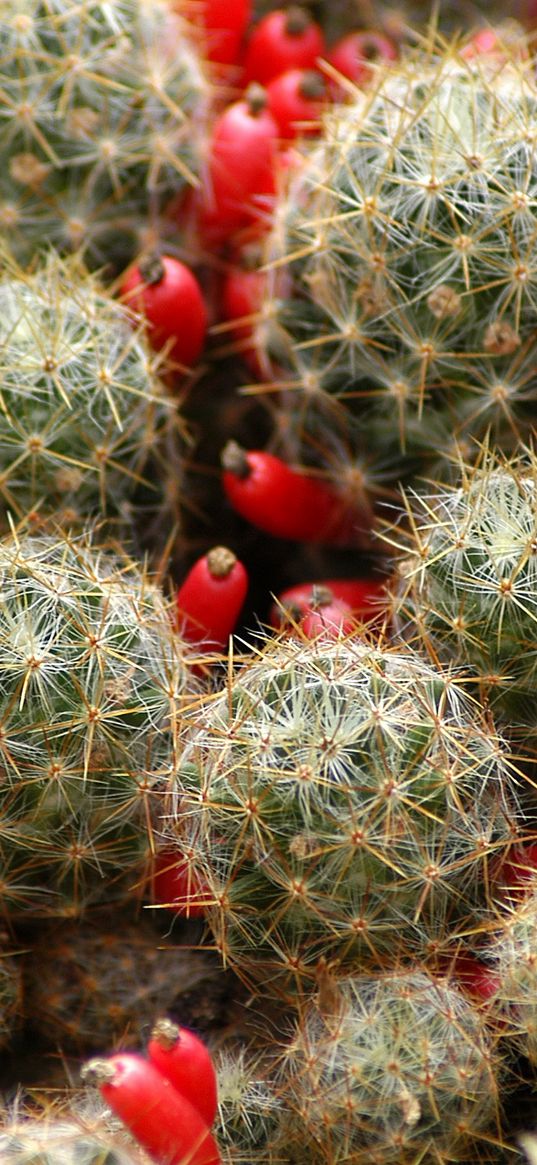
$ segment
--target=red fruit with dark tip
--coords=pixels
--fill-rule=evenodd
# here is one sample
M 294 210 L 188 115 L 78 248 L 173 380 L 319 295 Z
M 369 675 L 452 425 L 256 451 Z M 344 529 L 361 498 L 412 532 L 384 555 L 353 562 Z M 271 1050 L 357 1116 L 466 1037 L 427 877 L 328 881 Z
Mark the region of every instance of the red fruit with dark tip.
M 261 19 L 253 30 L 247 43 L 244 55 L 244 84 L 254 80 L 266 85 L 273 79 L 289 69 L 298 68 L 308 69 L 315 67 L 317 60 L 325 55 L 325 43 L 321 28 L 310 16 L 305 9 L 298 6 L 292 6 L 286 9 L 278 9 L 271 12 Z
M 310 69 L 294 68 L 279 75 L 267 84 L 268 107 L 278 124 L 281 138 L 285 141 L 290 141 L 299 136 L 316 136 L 320 131 L 322 114 L 327 102 L 327 88 L 323 76 L 318 72 Z
M 355 31 L 346 35 L 334 44 L 327 56 L 328 62 L 344 77 L 350 80 L 358 87 L 362 87 L 372 82 L 379 65 L 397 59 L 398 53 L 396 45 L 387 37 L 374 32 L 364 31 Z M 334 78 L 330 83 L 333 89 L 334 96 L 343 97 L 346 91 Z
M 268 109 L 266 92 L 257 84 L 248 88 L 244 98 L 228 106 L 216 120 L 209 146 L 207 170 L 201 192 L 196 192 L 192 199 L 197 217 L 198 228 L 202 241 L 207 245 L 221 245 L 241 229 L 255 224 L 262 228 L 269 226 L 276 189 L 277 153 L 279 134 L 277 123 Z
M 203 349 L 207 327 L 207 311 L 200 285 L 191 270 L 183 263 L 171 256 L 155 254 L 142 259 L 127 271 L 120 286 L 120 294 L 123 301 L 147 321 L 149 341 L 156 350 L 166 347 L 170 359 L 184 367 L 192 367 L 198 359 Z
M 197 644 L 201 650 L 212 652 L 227 650 L 229 638 L 235 627 L 248 590 L 248 575 L 244 566 L 230 549 L 219 546 L 210 550 L 195 563 L 176 593 L 177 615 L 177 626 L 180 633 L 187 642 Z
M 194 1033 L 187 1028 L 181 1027 L 168 1019 L 160 1019 L 154 1026 L 147 1047 L 147 1053 L 150 1060 L 158 1070 L 198 1111 L 209 1128 L 213 1125 L 217 1111 L 217 1078 L 211 1057 L 207 1047 Z
M 259 529 L 279 538 L 343 546 L 363 546 L 369 544 L 370 515 L 357 512 L 335 488 L 320 479 L 294 469 L 278 457 L 260 450 L 245 451 L 231 440 L 222 453 L 223 487 L 229 502 L 237 512 Z
M 200 1113 L 151 1062 L 134 1053 L 120 1053 L 107 1058 L 91 1060 L 83 1069 L 84 1079 L 97 1085 L 103 1098 L 115 1114 L 126 1126 L 136 1140 L 157 1165 L 220 1165 L 220 1156 L 216 1143 Z
M 325 588 L 321 588 L 320 592 L 315 595 L 311 608 L 303 616 L 300 623 L 300 628 L 303 634 L 309 639 L 325 638 L 332 639 L 351 634 L 356 630 L 356 625 L 350 606 L 341 599 L 335 598 L 332 592 Z
M 329 591 L 335 601 L 347 607 L 355 618 L 362 622 L 378 620 L 383 618 L 383 602 L 386 598 L 385 593 L 385 584 L 379 579 L 329 579 L 318 582 L 298 584 L 288 588 L 280 593 L 270 609 L 269 616 L 269 624 L 279 631 L 287 621 L 286 614 L 288 610 L 295 620 L 299 621 L 314 607 L 316 591 L 321 588 Z

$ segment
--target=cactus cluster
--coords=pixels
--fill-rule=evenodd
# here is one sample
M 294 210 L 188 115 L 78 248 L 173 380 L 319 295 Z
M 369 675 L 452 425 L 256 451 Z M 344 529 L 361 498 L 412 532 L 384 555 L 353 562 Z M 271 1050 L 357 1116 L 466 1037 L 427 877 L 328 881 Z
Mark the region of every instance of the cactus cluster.
M 90 899 L 110 899 L 139 881 L 141 865 L 150 850 L 154 799 L 177 765 L 177 729 L 179 710 L 190 685 L 185 649 L 173 629 L 164 596 L 135 563 L 92 546 L 87 537 L 13 537 L 0 543 L 0 705 L 3 784 L 0 843 L 2 912 L 15 913 L 28 910 L 58 914 L 81 911 Z
M 164 0 L 88 0 L 82 5 L 72 0 L 5 0 L 0 17 L 0 76 L 3 164 L 0 176 L 0 231 L 19 260 L 25 263 L 45 247 L 82 251 L 89 265 L 121 270 L 140 248 L 142 239 L 158 239 L 162 230 L 160 219 L 165 204 L 195 178 L 199 163 L 197 152 L 205 110 L 207 85 L 197 55 L 186 34 L 183 23 Z
M 511 727 L 509 731 L 535 729 L 536 716 L 534 690 L 537 675 L 534 646 L 537 611 L 537 458 L 528 447 L 509 460 L 488 449 L 483 449 L 476 466 L 464 466 L 457 484 L 409 496 L 409 510 L 412 519 L 399 568 L 398 618 L 411 634 L 429 642 L 441 656 L 471 667 L 494 710 Z
M 275 137 L 263 220 L 208 243 L 228 144 L 219 114 L 241 74 L 200 60 L 204 36 L 187 26 L 182 0 L 4 0 L 0 14 L 0 852 L 0 1046 L 18 1053 L 25 1036 L 48 1055 L 43 1113 L 9 1103 L 0 1117 L 0 1160 L 7 1165 L 151 1165 L 203 1165 L 194 1146 L 143 1138 L 159 1112 L 141 1104 L 133 1126 L 147 1152 L 136 1146 L 103 1108 L 82 1109 L 71 1087 L 61 1105 L 49 1099 L 65 1059 L 135 1048 L 139 1079 L 181 1106 L 181 1073 L 171 1081 L 152 1057 L 150 1027 L 163 1011 L 209 1039 L 220 1077 L 215 1136 L 223 1165 L 500 1165 L 520 1161 L 508 1098 L 526 1070 L 534 1095 L 537 1065 L 537 905 L 531 875 L 535 825 L 537 558 L 537 455 L 533 447 L 537 393 L 537 85 L 531 45 L 513 25 L 498 34 L 491 50 L 429 31 L 394 61 L 328 104 L 317 136 L 284 153 Z M 274 588 L 273 549 L 288 588 L 322 564 L 320 579 L 360 583 L 354 517 L 336 547 L 324 544 L 314 503 L 292 528 L 271 521 L 270 506 L 294 513 L 294 486 L 333 477 L 339 505 L 353 486 L 374 528 L 362 546 L 370 575 L 387 577 L 382 620 L 309 623 L 297 615 L 276 634 L 260 628 Z M 239 402 L 236 352 L 218 366 L 208 339 L 205 364 L 181 380 L 168 356 L 189 326 L 188 310 L 167 299 L 169 264 L 193 248 L 204 320 L 239 337 L 258 384 Z M 241 551 L 256 576 L 241 630 L 220 655 L 188 641 L 189 629 L 218 614 L 233 629 L 218 573 L 201 574 L 191 610 L 179 570 L 210 534 L 235 563 Z M 243 316 L 221 319 L 227 273 L 248 274 L 241 250 L 257 231 L 252 250 L 265 249 Z M 234 478 L 254 504 L 235 513 L 215 466 L 225 431 L 250 445 Z M 255 451 L 284 472 L 284 484 L 255 506 Z M 146 254 L 159 259 L 142 291 L 146 323 L 128 306 L 124 269 L 146 281 Z M 339 0 L 320 14 L 326 31 L 368 9 L 362 1 L 342 15 Z M 220 491 L 215 515 L 192 484 L 195 475 Z M 245 511 L 266 531 L 293 532 L 288 540 L 244 533 Z M 214 199 L 183 196 L 212 173 Z M 436 15 L 451 28 L 461 4 L 454 0 Z M 380 571 L 370 560 L 381 549 L 397 560 Z M 247 145 L 238 198 L 253 207 L 263 191 L 240 188 Z M 260 113 L 242 102 L 248 132 Z M 391 25 L 385 5 L 374 7 L 386 32 Z
M 406 954 L 424 951 L 458 924 L 483 897 L 489 858 L 514 835 L 516 824 L 514 785 L 499 739 L 449 672 L 442 672 L 411 651 L 383 649 L 359 640 L 303 642 L 295 637 L 269 643 L 232 677 L 229 687 L 195 711 L 195 724 L 186 737 L 170 815 L 177 818 L 180 840 L 188 832 L 189 846 L 213 904 L 208 911 L 216 942 L 226 960 L 243 975 L 287 977 L 301 985 L 314 975 L 319 958 L 335 958 L 344 964 L 394 957 L 395 933 L 402 936 Z
M 282 1131 L 285 1142 L 294 1148 L 296 1162 L 351 1162 L 356 1165 L 442 1160 L 471 1160 L 479 1141 L 498 1137 L 500 1059 L 481 1016 L 457 988 L 417 969 L 371 977 L 359 976 L 344 979 L 308 1003 L 281 1058 L 281 1088 L 287 1102 Z
M 166 477 L 181 473 L 179 427 L 175 405 L 158 379 L 155 358 L 151 356 L 136 319 L 114 299 L 81 266 L 79 260 L 63 261 L 53 254 L 31 274 L 5 260 L 0 285 L 0 531 L 5 532 L 14 524 L 24 523 L 32 529 L 49 526 L 71 528 L 92 520 L 111 525 L 131 538 L 135 519 L 148 521 L 162 509 Z
M 426 471 L 446 475 L 457 443 L 471 454 L 473 441 L 492 431 L 496 442 L 509 450 L 531 428 L 537 387 L 535 376 L 535 254 L 537 152 L 535 138 L 537 91 L 532 60 L 512 51 L 467 61 L 453 50 L 439 55 L 434 49 L 384 70 L 376 82 L 327 114 L 321 140 L 307 155 L 277 206 L 266 258 L 269 271 L 256 339 L 265 368 L 282 385 L 286 421 L 296 448 L 304 457 L 313 442 L 332 453 L 345 440 L 355 461 L 362 465 L 372 488 Z

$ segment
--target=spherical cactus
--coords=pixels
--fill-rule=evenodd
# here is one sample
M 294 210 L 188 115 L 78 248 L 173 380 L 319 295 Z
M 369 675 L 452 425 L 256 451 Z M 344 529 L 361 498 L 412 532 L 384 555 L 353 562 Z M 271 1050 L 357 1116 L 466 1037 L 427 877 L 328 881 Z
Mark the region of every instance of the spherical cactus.
M 217 998 L 224 972 L 209 954 L 175 946 L 166 949 L 160 934 L 147 922 L 125 920 L 113 913 L 103 917 L 86 919 L 83 927 L 77 919 L 46 930 L 37 943 L 33 944 L 25 960 L 25 1012 L 34 1032 L 64 1052 L 88 1053 L 140 1047 L 148 1040 L 153 1023 L 164 1014 L 173 1014 L 189 1025 L 196 1025 L 197 1015 L 209 1010 L 208 1000 Z
M 0 80 L 4 152 L 0 186 L 0 231 L 23 263 L 51 243 L 61 251 L 81 249 L 90 265 L 122 268 L 139 249 L 142 236 L 159 238 L 159 214 L 165 202 L 194 180 L 205 104 L 206 85 L 194 50 L 179 18 L 163 0 L 114 0 L 106 5 L 90 0 L 82 6 L 69 0 L 5 0 L 0 21 Z
M 412 526 L 399 567 L 399 619 L 409 633 L 428 638 L 441 655 L 472 666 L 495 712 L 502 715 L 512 734 L 518 725 L 527 736 L 527 726 L 537 726 L 535 691 L 537 664 L 531 645 L 534 641 L 537 612 L 537 456 L 529 449 L 508 460 L 484 449 L 476 467 L 464 466 L 458 484 L 411 500 Z
M 509 810 L 510 782 L 499 739 L 449 673 L 440 673 L 411 652 L 375 648 L 358 639 L 305 641 L 293 638 L 269 643 L 230 679 L 228 688 L 195 712 L 195 724 L 187 740 L 170 813 L 209 890 L 208 918 L 223 957 L 243 975 L 262 976 L 265 990 L 282 976 L 305 982 L 322 956 L 356 964 L 359 960 L 395 957 L 398 938 L 409 954 L 439 940 L 484 895 L 488 857 L 514 829 Z
M 60 914 L 81 911 L 86 902 L 113 898 L 140 885 L 141 864 L 151 846 L 152 807 L 177 765 L 177 732 L 181 706 L 190 683 L 185 651 L 161 592 L 142 571 L 123 556 L 102 553 L 87 539 L 40 537 L 9 538 L 0 543 L 0 741 L 3 775 L 0 841 L 0 893 L 3 911 Z
M 266 262 L 273 263 L 256 337 L 264 365 L 284 387 L 283 403 L 294 427 L 294 442 L 304 449 L 314 441 L 330 448 L 330 431 L 339 425 L 339 438 L 353 445 L 354 458 L 366 468 L 371 483 L 392 481 L 438 465 L 445 475 L 453 446 L 490 431 L 509 449 L 532 423 L 537 387 L 535 372 L 536 269 L 533 242 L 537 218 L 532 191 L 537 171 L 535 132 L 537 93 L 532 62 L 514 54 L 466 59 L 451 49 L 447 53 L 410 55 L 381 74 L 376 84 L 328 113 L 320 145 L 309 153 L 278 204 Z
M 129 533 L 138 508 L 146 518 L 162 504 L 163 480 L 159 483 L 159 459 L 180 457 L 176 403 L 167 397 L 157 377 L 154 362 L 133 317 L 72 260 L 64 262 L 50 254 L 48 261 L 30 275 L 8 262 L 0 281 L 0 373 L 1 395 L 0 426 L 0 530 L 9 530 L 8 517 L 16 524 L 23 520 L 35 529 L 51 520 L 53 525 L 73 526 L 89 518 L 113 521 Z M 180 460 L 167 471 L 180 477 Z
M 479 1161 L 479 1141 L 498 1138 L 498 1061 L 482 1017 L 455 987 L 432 978 L 420 969 L 371 977 L 359 976 L 343 980 L 303 1008 L 292 1039 L 282 1053 L 280 1091 L 284 1114 L 282 1122 L 283 1143 L 296 1147 L 292 1160 L 329 1165 L 346 1162 L 357 1165 L 430 1161 Z

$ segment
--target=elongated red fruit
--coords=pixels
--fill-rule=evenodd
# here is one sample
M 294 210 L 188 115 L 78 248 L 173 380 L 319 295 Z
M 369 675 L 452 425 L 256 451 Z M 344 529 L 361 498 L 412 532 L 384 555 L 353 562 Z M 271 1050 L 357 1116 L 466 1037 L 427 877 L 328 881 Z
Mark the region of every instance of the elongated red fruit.
M 318 58 L 325 54 L 325 43 L 321 28 L 311 17 L 305 8 L 295 5 L 289 7 L 274 10 L 261 19 L 254 28 L 248 40 L 244 55 L 244 84 L 256 80 L 264 85 L 290 68 L 314 68 Z
M 186 1097 L 182 1096 L 151 1062 L 134 1053 L 120 1053 L 107 1058 L 90 1060 L 83 1070 L 83 1078 L 98 1085 L 102 1097 L 152 1159 L 159 1165 L 220 1165 L 220 1155 L 215 1141 L 200 1113 Z
M 211 1057 L 207 1047 L 195 1034 L 188 1029 L 180 1026 L 165 1018 L 156 1022 L 147 1046 L 147 1053 L 150 1060 L 158 1070 L 199 1112 L 208 1127 L 213 1124 L 217 1110 L 217 1078 Z
M 207 245 L 218 245 L 228 241 L 235 232 L 255 223 L 268 228 L 276 189 L 277 152 L 279 137 L 278 125 L 268 109 L 266 91 L 255 83 L 247 89 L 244 98 L 229 105 L 216 120 L 209 146 L 208 169 L 201 194 L 195 199 L 200 236 Z
M 200 648 L 207 651 L 226 650 L 230 636 L 235 627 L 248 590 L 248 575 L 244 566 L 230 549 L 219 546 L 212 549 L 195 563 L 178 589 L 176 597 L 178 630 L 189 643 L 199 644 Z
M 359 618 L 362 622 L 382 618 L 382 600 L 385 595 L 385 583 L 377 579 L 370 578 L 350 579 L 334 579 L 297 584 L 282 591 L 269 610 L 269 624 L 278 631 L 286 625 L 288 612 L 295 621 L 299 621 L 316 605 L 316 593 L 319 589 L 328 590 L 335 600 L 348 606 L 354 616 Z
M 281 137 L 285 141 L 290 141 L 299 136 L 314 136 L 320 132 L 322 111 L 326 104 L 327 86 L 322 74 L 316 71 L 298 68 L 288 70 L 274 78 L 267 84 L 268 107 L 278 125 Z
M 246 451 L 231 440 L 224 449 L 222 456 L 224 490 L 229 501 L 236 511 L 258 528 L 276 537 L 342 546 L 363 546 L 370 529 L 370 515 L 359 514 L 334 488 L 322 481 L 295 470 L 279 458 L 264 451 Z

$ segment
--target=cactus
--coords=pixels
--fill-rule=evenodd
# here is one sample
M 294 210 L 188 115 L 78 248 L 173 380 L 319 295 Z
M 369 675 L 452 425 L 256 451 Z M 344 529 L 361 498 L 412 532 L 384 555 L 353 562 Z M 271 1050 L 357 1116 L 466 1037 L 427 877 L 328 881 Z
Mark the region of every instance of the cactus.
M 140 882 L 140 864 L 151 846 L 152 804 L 177 764 L 177 731 L 181 705 L 190 686 L 185 649 L 173 630 L 169 610 L 158 588 L 127 557 L 102 553 L 89 538 L 10 538 L 0 542 L 0 709 L 3 776 L 0 843 L 2 878 L 2 908 L 5 912 L 78 913 L 88 901 L 111 900 Z
M 186 845 L 214 901 L 207 913 L 219 950 L 241 977 L 262 977 L 265 992 L 282 978 L 301 986 L 310 979 L 320 958 L 334 958 L 356 967 L 365 959 L 395 957 L 398 936 L 403 938 L 407 957 L 436 942 L 483 897 L 489 855 L 512 833 L 511 780 L 499 739 L 448 672 L 440 673 L 411 652 L 381 649 L 356 639 L 306 642 L 294 638 L 268 643 L 229 680 L 229 687 L 195 712 L 195 724 L 188 735 L 169 814 L 176 821 L 180 845 Z
M 280 1090 L 284 1103 L 282 1142 L 296 1151 L 293 1161 L 323 1165 L 348 1162 L 354 1165 L 423 1162 L 480 1161 L 480 1142 L 499 1140 L 499 1106 L 498 1087 L 500 1075 L 499 1059 L 482 1017 L 454 986 L 432 978 L 423 970 L 412 969 L 371 977 L 358 975 L 327 986 L 301 1010 L 293 1037 L 281 1053 Z
M 217 1056 L 215 1062 L 218 1080 L 218 1114 L 215 1131 L 224 1152 L 226 1161 L 267 1163 L 270 1159 L 270 1146 L 283 1114 L 283 1105 L 273 1078 L 273 1067 L 262 1054 L 243 1048 L 229 1050 L 224 1047 Z
M 82 928 L 77 920 L 46 930 L 25 960 L 26 1013 L 34 1031 L 56 1048 L 81 1054 L 102 1053 L 103 1049 L 136 1048 L 148 1040 L 153 1023 L 165 1012 L 172 1013 L 188 1025 L 195 1025 L 199 1014 L 203 1023 L 209 1000 L 219 993 L 223 972 L 209 954 L 176 947 L 166 949 L 157 930 L 147 922 L 133 921 L 109 914 L 102 918 L 89 918 Z
M 0 488 L 1 494 L 0 531 L 8 530 L 8 514 L 14 523 L 25 521 L 33 530 L 48 523 L 70 527 L 93 517 L 131 533 L 134 518 L 140 511 L 146 520 L 161 506 L 164 483 L 159 461 L 176 456 L 166 473 L 180 475 L 178 428 L 175 403 L 167 397 L 156 375 L 156 365 L 131 314 L 110 297 L 74 260 L 64 262 L 53 255 L 34 273 L 26 275 L 19 267 L 8 263 L 0 283 Z
M 534 689 L 537 678 L 537 663 L 533 647 L 537 614 L 537 455 L 529 448 L 508 459 L 484 447 L 475 467 L 462 466 L 459 482 L 428 495 L 410 495 L 408 506 L 412 519 L 399 567 L 399 619 L 408 632 L 428 639 L 440 655 L 471 666 L 495 712 L 502 716 L 511 735 L 522 725 L 519 737 L 527 736 L 527 727 L 537 727 Z
M 410 53 L 380 76 L 377 83 L 327 114 L 320 144 L 309 153 L 277 205 L 266 259 L 272 266 L 256 330 L 260 358 L 279 386 L 290 429 L 287 439 L 294 460 L 316 445 L 337 464 L 338 443 L 349 446 L 351 460 L 364 471 L 371 489 L 426 471 L 447 474 L 457 442 L 464 447 L 491 431 L 496 442 L 510 451 L 532 425 L 537 387 L 535 374 L 536 270 L 534 258 L 537 94 L 532 61 L 514 51 L 467 61 L 454 50 Z
M 60 1102 L 45 1102 L 39 1111 L 35 1103 L 25 1108 L 19 1098 L 11 1108 L 1 1111 L 0 1154 L 3 1165 L 150 1165 L 149 1160 L 116 1121 L 107 1114 L 102 1105 L 90 1107 L 75 1093 Z
M 121 270 L 148 240 L 154 244 L 162 230 L 158 219 L 166 202 L 194 180 L 198 164 L 197 152 L 205 111 L 207 86 L 192 44 L 188 40 L 181 20 L 163 0 L 112 0 L 104 6 L 99 0 L 88 0 L 82 5 L 70 0 L 4 0 L 0 22 L 0 75 L 3 164 L 0 176 L 0 230 L 22 263 L 50 244 L 62 252 L 81 249 L 88 264 Z

